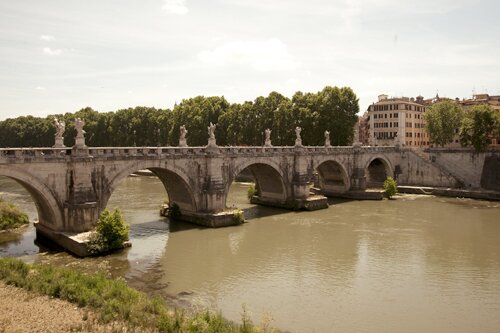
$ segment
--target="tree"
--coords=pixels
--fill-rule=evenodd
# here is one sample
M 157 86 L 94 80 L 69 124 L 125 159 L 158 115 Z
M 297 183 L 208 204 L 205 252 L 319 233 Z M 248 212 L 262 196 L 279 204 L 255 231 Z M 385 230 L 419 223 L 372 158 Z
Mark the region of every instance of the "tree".
M 219 119 L 229 108 L 229 104 L 224 97 L 213 96 L 211 97 L 198 96 L 193 98 L 183 100 L 181 103 L 175 106 L 172 112 L 172 126 L 170 131 L 169 140 L 172 145 L 177 145 L 179 138 L 179 129 L 181 125 L 185 125 L 188 131 L 187 140 L 188 145 L 193 146 L 203 146 L 207 145 L 208 141 L 207 127 L 210 122 L 217 124 Z M 217 143 L 222 145 L 225 144 L 225 136 L 224 129 L 217 127 L 216 132 Z
M 460 127 L 463 116 L 462 109 L 454 102 L 449 100 L 444 100 L 433 105 L 424 113 L 424 118 L 426 122 L 426 130 L 432 143 L 442 146 L 452 142 L 456 132 Z
M 396 182 L 393 178 L 389 176 L 384 182 L 383 186 L 386 194 L 387 195 L 389 199 L 393 196 L 398 193 L 397 187 L 397 183 Z
M 473 146 L 477 153 L 486 149 L 490 142 L 490 136 L 495 135 L 500 135 L 500 111 L 494 110 L 488 105 L 476 105 L 468 112 L 465 114 L 460 131 L 460 141 L 463 146 Z

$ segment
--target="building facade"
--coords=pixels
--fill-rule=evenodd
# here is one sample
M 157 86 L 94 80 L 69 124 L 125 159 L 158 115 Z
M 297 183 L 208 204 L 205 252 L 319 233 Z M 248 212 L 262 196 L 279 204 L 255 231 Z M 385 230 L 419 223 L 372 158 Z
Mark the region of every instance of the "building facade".
M 418 96 L 416 99 L 404 97 L 389 98 L 386 94 L 378 95 L 378 101 L 369 106 L 367 113 L 362 117 L 363 129 L 368 133 L 365 144 L 377 146 L 382 146 L 400 144 L 410 147 L 429 147 L 429 138 L 424 128 L 425 126 L 423 115 L 425 113 L 426 107 L 422 96 Z

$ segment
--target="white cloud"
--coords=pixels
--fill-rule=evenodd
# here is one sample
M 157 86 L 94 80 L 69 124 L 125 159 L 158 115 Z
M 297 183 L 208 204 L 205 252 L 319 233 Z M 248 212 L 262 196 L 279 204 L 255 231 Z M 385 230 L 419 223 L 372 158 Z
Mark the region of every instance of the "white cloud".
M 162 7 L 163 10 L 168 12 L 172 14 L 183 15 L 187 14 L 189 10 L 187 6 L 186 5 L 186 0 L 163 0 L 164 3 Z
M 238 41 L 225 44 L 213 50 L 207 50 L 200 52 L 197 56 L 200 61 L 206 64 L 214 66 L 240 65 L 249 66 L 256 70 L 264 71 L 287 70 L 293 70 L 299 67 L 300 63 L 290 54 L 286 45 L 279 39 L 273 38 L 262 41 Z
M 46 88 L 42 86 L 38 86 L 34 89 L 40 91 L 46 90 Z
M 53 49 L 49 47 L 45 47 L 44 49 L 43 47 L 43 53 L 47 55 L 54 56 L 58 56 L 62 54 L 62 50 L 60 49 Z
M 41 35 L 40 38 L 41 40 L 46 41 L 51 41 L 55 40 L 55 37 L 51 35 Z

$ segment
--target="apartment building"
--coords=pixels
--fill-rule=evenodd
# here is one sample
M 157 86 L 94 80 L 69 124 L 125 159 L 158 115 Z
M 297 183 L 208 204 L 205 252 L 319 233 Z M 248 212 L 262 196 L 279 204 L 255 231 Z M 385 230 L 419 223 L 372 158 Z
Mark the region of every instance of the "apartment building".
M 429 147 L 429 138 L 424 128 L 425 124 L 423 117 L 426 109 L 422 95 L 416 98 L 400 97 L 389 98 L 386 94 L 378 95 L 378 101 L 369 106 L 367 113 L 362 117 L 360 129 L 362 128 L 366 134 L 361 136 L 365 140 L 364 144 L 380 146 L 389 145 L 393 145 L 397 143 L 410 147 Z

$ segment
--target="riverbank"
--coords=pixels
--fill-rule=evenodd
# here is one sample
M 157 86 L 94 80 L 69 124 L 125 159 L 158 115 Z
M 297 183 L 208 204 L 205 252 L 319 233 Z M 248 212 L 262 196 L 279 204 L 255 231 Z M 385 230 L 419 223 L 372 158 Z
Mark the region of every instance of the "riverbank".
M 401 193 L 411 194 L 430 195 L 440 196 L 445 197 L 466 198 L 484 200 L 489 200 L 500 201 L 500 192 L 481 189 L 477 190 L 469 189 L 445 188 L 434 187 L 416 186 L 398 186 L 398 192 Z
M 243 311 L 241 326 L 223 318 L 221 313 L 214 313 L 207 310 L 189 312 L 167 306 L 164 300 L 158 297 L 150 298 L 145 294 L 127 286 L 124 280 L 110 280 L 102 274 L 84 274 L 70 269 L 37 264 L 29 265 L 17 259 L 0 258 L 0 295 L 2 300 L 0 308 L 0 331 L 38 332 L 55 331 L 87 331 L 92 332 L 96 331 L 149 332 L 274 332 L 267 324 L 260 327 L 255 326 Z M 53 308 L 57 311 L 46 310 Z
M 0 319 L 0 332 L 109 332 L 113 331 L 128 332 L 132 332 L 133 328 L 124 322 L 100 323 L 97 314 L 86 309 L 78 307 L 69 302 L 43 295 L 39 295 L 4 283 L 0 281 Z

